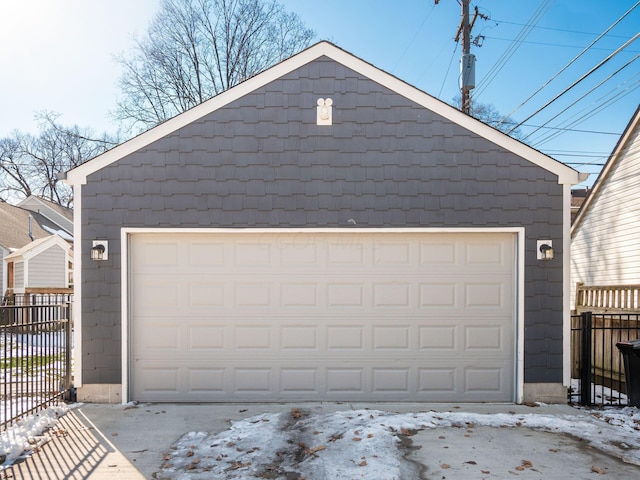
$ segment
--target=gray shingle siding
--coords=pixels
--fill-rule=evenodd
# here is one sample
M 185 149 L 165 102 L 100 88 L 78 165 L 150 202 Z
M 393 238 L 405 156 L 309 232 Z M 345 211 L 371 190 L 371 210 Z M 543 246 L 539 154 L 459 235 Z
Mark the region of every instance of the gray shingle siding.
M 105 238 L 110 241 L 108 262 L 83 262 L 83 380 L 87 383 L 120 383 L 120 227 L 257 227 L 280 228 L 348 227 L 352 217 L 360 228 L 399 227 L 526 227 L 525 315 L 525 382 L 562 382 L 562 187 L 552 174 L 329 59 L 323 57 L 251 93 L 164 138 L 90 175 L 82 191 L 84 252 L 89 252 L 91 239 Z M 316 126 L 316 100 L 328 97 L 333 99 L 333 126 Z M 536 239 L 553 238 L 557 261 L 541 263 L 535 260 Z

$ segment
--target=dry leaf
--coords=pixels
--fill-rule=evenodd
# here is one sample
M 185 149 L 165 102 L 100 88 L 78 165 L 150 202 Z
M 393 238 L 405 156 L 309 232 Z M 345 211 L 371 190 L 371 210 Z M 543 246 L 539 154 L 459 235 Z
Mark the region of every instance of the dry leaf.
M 194 456 L 194 452 L 190 450 L 191 451 L 187 451 L 186 455 L 187 457 L 191 457 Z
M 355 437 L 351 439 L 353 440 L 351 441 L 358 442 L 362 440 L 362 438 L 356 437 Z
M 528 460 L 522 460 L 521 465 L 526 468 L 532 468 L 532 462 Z
M 605 470 L 594 466 L 592 466 L 591 469 L 592 472 L 600 474 L 605 474 Z
M 443 469 L 448 469 L 452 467 L 448 464 L 442 464 L 439 466 Z
M 477 462 L 473 461 L 467 461 L 463 463 L 474 465 L 477 465 Z
M 488 470 L 481 470 L 481 473 L 485 474 L 489 474 L 492 473 Z
M 297 419 L 301 417 L 301 413 L 299 409 L 295 408 L 293 410 L 292 408 L 291 414 L 293 418 Z
M 515 470 L 520 471 L 524 471 L 525 469 L 525 467 L 521 466 L 517 466 L 516 468 L 515 466 Z
M 367 438 L 373 438 L 374 436 L 375 435 L 371 433 L 367 435 Z
M 367 466 L 367 464 L 366 460 L 363 459 L 360 463 L 359 466 L 362 467 Z

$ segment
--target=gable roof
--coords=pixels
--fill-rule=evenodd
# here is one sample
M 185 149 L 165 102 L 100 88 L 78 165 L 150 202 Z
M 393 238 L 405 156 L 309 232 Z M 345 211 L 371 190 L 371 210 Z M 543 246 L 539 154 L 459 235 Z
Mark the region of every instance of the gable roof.
M 57 245 L 67 252 L 71 249 L 70 245 L 58 235 L 49 235 L 49 236 L 35 240 L 26 245 L 5 257 L 8 260 L 14 260 L 20 257 L 30 258 L 46 250 L 52 246 Z
M 189 110 L 151 129 L 68 172 L 65 181 L 70 185 L 85 184 L 89 175 L 156 141 L 271 82 L 321 57 L 325 56 L 405 97 L 478 135 L 539 166 L 558 176 L 558 184 L 576 184 L 584 179 L 577 171 L 485 124 L 463 113 L 443 102 L 326 41 L 322 41 Z
M 18 203 L 17 206 L 24 208 L 33 212 L 39 213 L 63 229 L 66 233 L 71 234 L 73 233 L 73 210 L 60 205 L 38 196 L 31 195 Z
M 32 234 L 34 239 L 38 239 L 50 236 L 52 234 L 46 230 L 47 228 L 53 231 L 57 230 L 58 227 L 43 216 L 39 214 L 4 202 L 0 202 L 0 245 L 6 249 L 11 250 L 19 249 L 32 241 L 29 235 L 29 215 L 33 218 L 31 225 Z
M 595 201 L 610 178 L 612 173 L 620 162 L 625 157 L 623 153 L 634 138 L 634 133 L 640 126 L 640 105 L 639 105 L 616 145 L 604 166 L 577 214 L 571 229 L 571 235 L 573 236 L 591 209 Z

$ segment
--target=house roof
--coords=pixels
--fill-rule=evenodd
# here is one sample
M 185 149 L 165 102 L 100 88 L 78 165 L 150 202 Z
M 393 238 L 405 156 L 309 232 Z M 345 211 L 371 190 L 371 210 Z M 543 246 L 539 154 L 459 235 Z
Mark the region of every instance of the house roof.
M 31 242 L 7 256 L 4 258 L 14 260 L 20 257 L 31 257 L 49 248 L 53 245 L 57 245 L 67 251 L 71 249 L 70 245 L 58 235 L 49 235 L 49 236 L 35 240 Z
M 269 83 L 321 57 L 327 57 L 357 72 L 478 135 L 487 139 L 513 153 L 524 158 L 558 176 L 558 184 L 577 184 L 583 179 L 579 172 L 485 124 L 465 114 L 434 97 L 416 88 L 326 41 L 322 41 L 226 91 L 114 148 L 95 158 L 67 172 L 66 182 L 72 185 L 85 184 L 89 175 L 158 140 Z
M 31 195 L 17 204 L 18 206 L 41 214 L 64 230 L 68 234 L 73 234 L 73 210 L 55 203 L 43 198 L 33 195 Z
M 45 229 L 55 230 L 58 228 L 55 224 L 39 214 L 4 202 L 0 202 L 0 245 L 8 250 L 16 250 L 30 243 L 32 240 L 29 236 L 29 215 L 33 218 L 31 225 L 32 234 L 35 240 L 52 235 Z
M 602 190 L 608 181 L 615 168 L 624 157 L 623 153 L 627 147 L 629 142 L 633 140 L 635 130 L 640 127 L 640 105 L 639 105 L 604 166 L 577 214 L 571 229 L 571 235 L 573 236 L 590 210 Z

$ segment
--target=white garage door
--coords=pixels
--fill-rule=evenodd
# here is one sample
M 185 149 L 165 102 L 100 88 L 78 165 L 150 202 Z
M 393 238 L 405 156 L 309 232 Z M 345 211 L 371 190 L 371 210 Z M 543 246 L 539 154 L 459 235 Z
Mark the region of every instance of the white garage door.
M 351 233 L 265 233 L 133 234 L 130 238 L 130 398 L 142 401 L 190 402 L 335 400 L 420 401 L 514 401 L 515 360 L 515 234 L 372 233 L 355 231 Z

